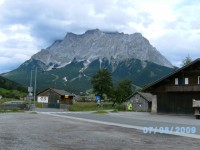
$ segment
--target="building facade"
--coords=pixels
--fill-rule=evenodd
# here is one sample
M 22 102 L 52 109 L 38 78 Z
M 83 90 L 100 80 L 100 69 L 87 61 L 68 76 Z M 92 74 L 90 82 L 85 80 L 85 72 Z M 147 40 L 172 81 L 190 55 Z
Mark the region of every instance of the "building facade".
M 132 110 L 135 111 L 146 111 L 150 112 L 151 111 L 152 99 L 153 95 L 149 93 L 137 92 L 135 92 L 135 93 L 131 95 L 131 96 L 126 99 L 126 101 L 129 103 L 130 102 L 132 106 Z
M 193 112 L 192 103 L 193 99 L 200 99 L 200 59 L 197 59 L 189 64 L 177 70 L 170 74 L 155 82 L 146 88 L 144 91 L 149 92 L 157 96 L 157 112 L 175 113 L 192 114 Z
M 48 101 L 45 106 L 49 108 L 61 108 L 66 106 L 67 105 L 72 105 L 73 103 L 73 99 L 74 95 L 66 91 L 58 89 L 49 88 L 47 89 L 46 89 L 38 93 L 37 96 L 39 98 L 44 97 L 49 100 Z

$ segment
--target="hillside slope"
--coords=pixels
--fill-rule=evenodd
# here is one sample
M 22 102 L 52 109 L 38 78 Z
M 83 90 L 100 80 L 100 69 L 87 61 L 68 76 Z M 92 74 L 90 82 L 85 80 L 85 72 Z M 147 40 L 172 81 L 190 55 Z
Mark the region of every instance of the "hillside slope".
M 26 96 L 25 92 L 26 93 L 27 92 L 25 87 L 24 87 L 21 85 L 17 83 L 7 79 L 1 76 L 0 77 L 0 95 L 4 96 L 2 97 L 13 98 L 18 98 Z

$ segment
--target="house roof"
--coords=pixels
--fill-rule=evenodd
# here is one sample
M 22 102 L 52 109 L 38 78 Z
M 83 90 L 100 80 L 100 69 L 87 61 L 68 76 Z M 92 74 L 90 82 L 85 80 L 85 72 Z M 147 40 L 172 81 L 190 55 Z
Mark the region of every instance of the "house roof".
M 64 90 L 58 89 L 50 89 L 52 90 L 59 94 L 60 95 L 67 95 L 72 96 L 74 95 Z
M 153 97 L 154 96 L 150 93 L 138 92 L 138 91 L 134 93 L 124 100 L 126 101 L 130 99 L 137 94 L 138 94 L 142 97 L 149 102 L 151 102 Z
M 169 74 L 165 76 L 154 82 L 146 87 L 143 91 L 147 91 L 152 87 L 158 84 L 168 78 L 171 77 L 176 74 L 186 69 L 187 69 L 192 66 L 195 65 L 195 64 L 200 62 L 200 58 L 197 59 L 186 65 L 181 68 L 180 68 Z
M 51 90 L 60 95 L 64 95 L 75 96 L 73 94 L 68 92 L 64 90 L 52 88 L 48 88 L 38 93 L 37 95 L 41 93 L 42 93 L 47 90 Z
M 153 97 L 154 96 L 150 93 L 138 92 L 136 92 L 148 101 L 151 102 Z

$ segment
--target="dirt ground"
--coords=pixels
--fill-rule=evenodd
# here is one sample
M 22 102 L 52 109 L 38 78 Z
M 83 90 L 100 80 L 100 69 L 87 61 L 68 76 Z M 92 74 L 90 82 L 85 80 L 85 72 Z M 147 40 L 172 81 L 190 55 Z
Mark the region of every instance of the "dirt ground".
M 156 149 L 163 150 L 200 150 L 200 141 L 197 139 L 183 137 L 170 135 L 158 134 L 145 134 L 140 130 L 111 126 L 85 122 L 62 118 L 45 115 L 41 114 L 21 113 L 9 113 L 3 114 L 3 112 L 0 116 L 0 150 L 80 150 L 93 150 L 91 149 L 100 150 L 152 150 Z

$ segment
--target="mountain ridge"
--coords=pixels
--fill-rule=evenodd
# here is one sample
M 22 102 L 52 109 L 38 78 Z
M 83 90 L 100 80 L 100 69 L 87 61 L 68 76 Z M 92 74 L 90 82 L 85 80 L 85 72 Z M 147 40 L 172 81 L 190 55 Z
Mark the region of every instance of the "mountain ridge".
M 79 35 L 72 33 L 67 33 L 63 40 L 56 40 L 52 45 L 47 48 L 42 50 L 36 54 L 32 56 L 32 60 L 33 59 L 39 60 L 49 67 L 55 67 L 49 64 L 51 63 L 58 66 L 63 66 L 70 63 L 75 59 L 80 61 L 84 60 L 89 63 L 98 58 L 100 62 L 102 58 L 107 58 L 111 64 L 118 63 L 125 60 L 133 58 L 138 59 L 143 61 L 147 61 L 171 68 L 173 68 L 173 66 L 165 57 L 161 55 L 159 51 L 157 51 L 155 47 L 153 47 L 147 39 L 143 37 L 141 33 L 127 34 L 115 32 L 111 33 L 112 32 L 104 32 L 97 29 L 94 30 L 89 30 L 84 33 Z
M 28 60 L 22 64 L 16 69 L 10 72 L 3 74 L 3 76 L 11 80 L 16 81 L 26 86 L 28 86 L 30 82 L 30 75 L 32 70 L 38 68 L 37 83 L 38 89 L 53 87 L 64 89 L 70 92 L 78 94 L 80 92 L 84 92 L 92 88 L 90 81 L 92 77 L 99 69 L 104 68 L 110 72 L 113 78 L 113 82 L 116 83 L 121 80 L 126 79 L 131 80 L 135 86 L 142 86 L 150 83 L 175 70 L 174 69 L 173 65 L 152 46 L 148 40 L 139 33 L 129 34 L 114 32 L 103 32 L 97 29 L 94 30 L 89 30 L 84 33 L 79 35 L 72 33 L 67 33 L 63 40 L 57 40 L 48 47 L 35 54 Z

